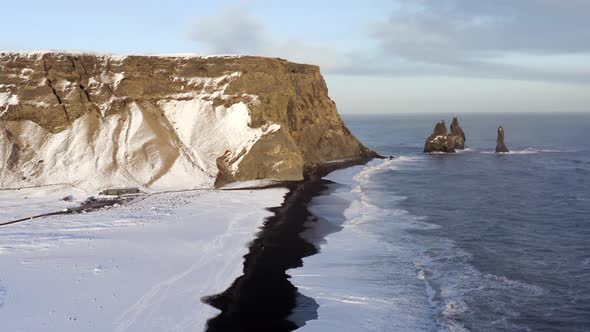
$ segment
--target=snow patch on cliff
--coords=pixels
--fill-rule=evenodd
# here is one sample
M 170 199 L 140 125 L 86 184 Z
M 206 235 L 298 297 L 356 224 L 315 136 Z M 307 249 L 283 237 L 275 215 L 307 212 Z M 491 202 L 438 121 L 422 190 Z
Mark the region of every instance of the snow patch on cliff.
M 2 92 L 4 93 L 0 93 L 0 117 L 4 115 L 8 110 L 11 105 L 17 105 L 19 104 L 19 100 L 18 96 L 10 93 Z
M 197 98 L 190 100 L 174 100 L 160 103 L 167 118 L 173 126 L 181 141 L 197 159 L 201 166 L 207 169 L 216 169 L 216 159 L 220 156 L 220 152 L 231 151 L 230 159 L 246 154 L 256 142 L 263 136 L 279 129 L 280 125 L 272 123 L 260 128 L 251 128 L 248 106 L 242 102 L 237 103 L 227 108 L 223 106 L 212 107 L 212 102 Z M 235 173 L 239 164 L 239 160 L 232 167 Z
M 113 85 L 114 89 L 116 90 L 121 81 L 125 78 L 125 73 L 123 72 L 118 73 L 108 72 L 103 72 L 100 77 L 100 82 L 104 83 L 105 84 Z M 93 82 L 97 81 L 92 78 Z M 89 83 L 90 85 L 90 81 L 89 79 Z
M 187 78 L 175 77 L 174 80 L 181 81 L 201 87 L 200 91 L 190 92 L 174 95 L 175 99 L 159 102 L 159 106 L 182 142 L 199 166 L 208 170 L 216 169 L 216 160 L 223 154 L 231 160 L 236 159 L 231 166 L 233 173 L 237 172 L 239 164 L 243 157 L 261 137 L 276 131 L 280 129 L 280 125 L 270 122 L 259 128 L 250 128 L 251 120 L 248 106 L 243 100 L 228 107 L 223 105 L 215 106 L 214 99 L 226 100 L 231 96 L 224 94 L 232 79 L 240 77 L 241 72 L 235 72 L 215 78 L 201 77 L 191 77 Z M 243 94 L 242 99 L 257 102 L 257 96 Z M 230 151 L 229 155 L 224 152 Z
M 10 105 L 16 105 L 19 103 L 19 99 L 17 95 L 14 95 L 10 93 L 7 93 L 3 92 L 5 93 L 0 93 L 0 107 L 4 107 Z
M 217 159 L 223 156 L 230 161 L 230 169 L 235 175 L 242 159 L 260 138 L 280 129 L 280 124 L 268 123 L 258 128 L 252 128 L 249 108 L 250 104 L 257 102 L 257 95 L 227 96 L 225 92 L 232 79 L 239 77 L 241 73 L 234 72 L 219 77 L 207 78 L 190 77 L 181 79 L 200 88 L 194 91 L 166 97 L 154 103 L 146 102 L 125 101 L 125 111 L 107 115 L 112 103 L 122 98 L 112 96 L 108 102 L 99 105 L 100 113 L 89 113 L 77 119 L 65 130 L 53 134 L 31 121 L 6 122 L 1 126 L 7 130 L 0 130 L 0 160 L 4 163 L 0 169 L 0 188 L 13 188 L 31 185 L 70 184 L 91 192 L 108 187 L 123 186 L 139 186 L 157 190 L 212 187 L 218 172 Z M 107 73 L 91 80 L 88 84 L 109 84 L 116 87 L 124 77 L 124 73 Z M 18 104 L 18 97 L 9 93 L 0 93 L 0 115 L 5 106 Z M 226 102 L 229 98 L 236 98 L 237 102 L 227 105 L 215 105 Z M 71 83 L 63 80 L 57 84 L 64 85 Z
M 0 54 L 5 54 L 15 56 L 38 59 L 48 54 L 60 54 L 72 56 L 92 56 L 101 57 L 105 59 L 119 62 L 123 61 L 129 57 L 156 57 L 173 58 L 192 59 L 196 58 L 201 59 L 222 58 L 225 59 L 240 58 L 248 55 L 236 54 L 220 54 L 206 55 L 191 53 L 154 54 L 121 54 L 105 53 L 84 51 L 66 50 L 53 50 L 50 49 L 46 50 L 18 51 L 6 51 L 0 50 Z

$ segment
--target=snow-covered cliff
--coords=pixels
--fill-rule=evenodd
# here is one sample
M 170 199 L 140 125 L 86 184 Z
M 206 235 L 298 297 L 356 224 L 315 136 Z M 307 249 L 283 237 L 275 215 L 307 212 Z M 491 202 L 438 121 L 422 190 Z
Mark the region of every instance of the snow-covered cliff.
M 343 159 L 365 158 L 372 155 L 345 127 L 327 93 L 327 88 L 317 66 L 295 64 L 279 59 L 256 57 L 140 56 L 120 56 L 71 53 L 37 52 L 33 53 L 0 53 L 0 188 L 67 183 L 91 190 L 114 186 L 140 186 L 157 189 L 207 187 L 237 181 L 260 179 L 294 180 L 301 179 L 305 165 Z

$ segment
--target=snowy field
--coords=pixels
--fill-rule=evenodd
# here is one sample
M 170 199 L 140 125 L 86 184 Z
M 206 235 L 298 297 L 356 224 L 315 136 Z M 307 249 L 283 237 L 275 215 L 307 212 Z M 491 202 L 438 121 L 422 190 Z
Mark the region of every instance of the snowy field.
M 271 214 L 264 208 L 281 204 L 287 189 L 268 189 L 253 191 L 196 191 L 155 194 L 121 207 L 84 214 L 53 216 L 0 227 L 0 331 L 201 331 L 207 319 L 215 315 L 217 310 L 200 302 L 201 296 L 214 294 L 225 290 L 242 271 L 243 256 L 247 251 L 246 244 L 253 239 L 264 218 Z M 38 188 L 15 191 L 0 191 L 0 222 L 42 213 L 60 210 L 78 202 L 63 202 L 58 199 L 72 193 L 79 201 L 85 198 L 84 192 L 62 188 Z

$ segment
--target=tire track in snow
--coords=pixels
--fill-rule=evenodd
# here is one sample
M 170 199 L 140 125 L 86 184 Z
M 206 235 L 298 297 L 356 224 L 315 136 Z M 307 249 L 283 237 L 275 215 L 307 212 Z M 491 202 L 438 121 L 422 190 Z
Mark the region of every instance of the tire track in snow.
M 155 299 L 160 298 L 160 300 L 164 298 L 160 293 L 183 278 L 196 270 L 203 265 L 204 265 L 205 257 L 203 257 L 198 261 L 183 272 L 170 276 L 169 278 L 156 284 L 135 303 L 119 316 L 115 322 L 115 332 L 120 332 L 127 331 L 138 319 L 145 310 L 152 307 L 154 303 L 160 301 Z M 212 253 L 213 249 L 208 249 L 203 254 L 203 256 L 208 256 Z
M 7 302 L 10 291 L 8 282 L 4 274 L 0 271 L 0 309 Z
M 247 254 L 248 250 L 247 248 L 250 241 L 244 244 L 243 251 L 235 261 L 228 259 L 220 259 L 217 257 L 215 273 L 209 275 L 206 280 L 190 290 L 191 293 L 203 296 L 207 294 L 211 293 L 210 285 L 216 284 L 220 280 L 234 274 L 234 270 L 238 265 L 240 268 L 238 275 L 242 272 L 243 255 Z M 252 229 L 252 225 L 243 220 L 254 220 L 256 213 L 252 212 L 251 213 L 235 218 L 233 218 L 228 227 L 229 234 L 246 233 L 251 233 Z M 185 317 L 183 320 L 177 322 L 175 331 L 183 331 L 194 330 L 197 326 L 198 322 L 207 321 L 200 318 L 201 313 L 198 314 Z M 254 239 L 263 224 L 256 225 L 257 231 L 251 235 Z M 267 218 L 265 216 L 259 219 L 260 221 Z M 209 314 L 205 314 L 210 318 Z
M 201 258 L 187 269 L 171 276 L 165 280 L 156 284 L 137 301 L 118 317 L 114 324 L 114 332 L 122 332 L 126 331 L 137 322 L 140 317 L 146 310 L 153 309 L 155 304 L 166 300 L 170 289 L 178 282 L 212 261 L 219 258 L 213 254 L 220 250 L 227 241 L 226 238 L 231 237 L 240 225 L 240 221 L 251 216 L 248 214 L 247 216 L 233 219 L 230 222 L 226 230 L 223 234 L 218 236 L 207 246 L 205 250 L 201 251 Z M 222 272 L 226 272 L 234 264 L 226 264 Z M 181 323 L 186 325 L 186 320 Z M 197 298 L 198 294 L 195 294 L 195 298 Z

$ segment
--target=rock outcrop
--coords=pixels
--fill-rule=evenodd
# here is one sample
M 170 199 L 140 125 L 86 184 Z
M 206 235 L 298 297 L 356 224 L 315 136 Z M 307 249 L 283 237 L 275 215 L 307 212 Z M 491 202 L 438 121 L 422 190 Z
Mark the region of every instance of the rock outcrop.
M 496 153 L 508 153 L 509 151 L 504 142 L 504 130 L 502 126 L 499 126 L 497 132 L 497 138 Z
M 305 165 L 337 160 L 370 158 L 376 154 L 366 148 L 348 131 L 337 112 L 335 104 L 328 96 L 327 86 L 317 66 L 292 63 L 281 59 L 247 56 L 239 57 L 157 56 L 120 56 L 50 52 L 46 53 L 0 53 L 0 188 L 67 183 L 91 189 L 113 186 L 136 185 L 152 188 L 205 187 L 236 181 L 262 179 L 301 180 Z
M 451 124 L 450 129 L 450 135 L 453 136 L 454 142 L 454 148 L 460 150 L 465 149 L 465 144 L 466 138 L 464 133 L 462 129 L 459 124 L 457 116 L 455 116 Z
M 424 152 L 428 153 L 435 152 L 439 152 L 452 153 L 465 148 L 465 135 L 459 124 L 457 117 L 454 117 L 451 126 L 451 130 L 448 134 L 445 122 L 443 120 L 435 125 L 433 132 L 427 139 L 425 143 Z

